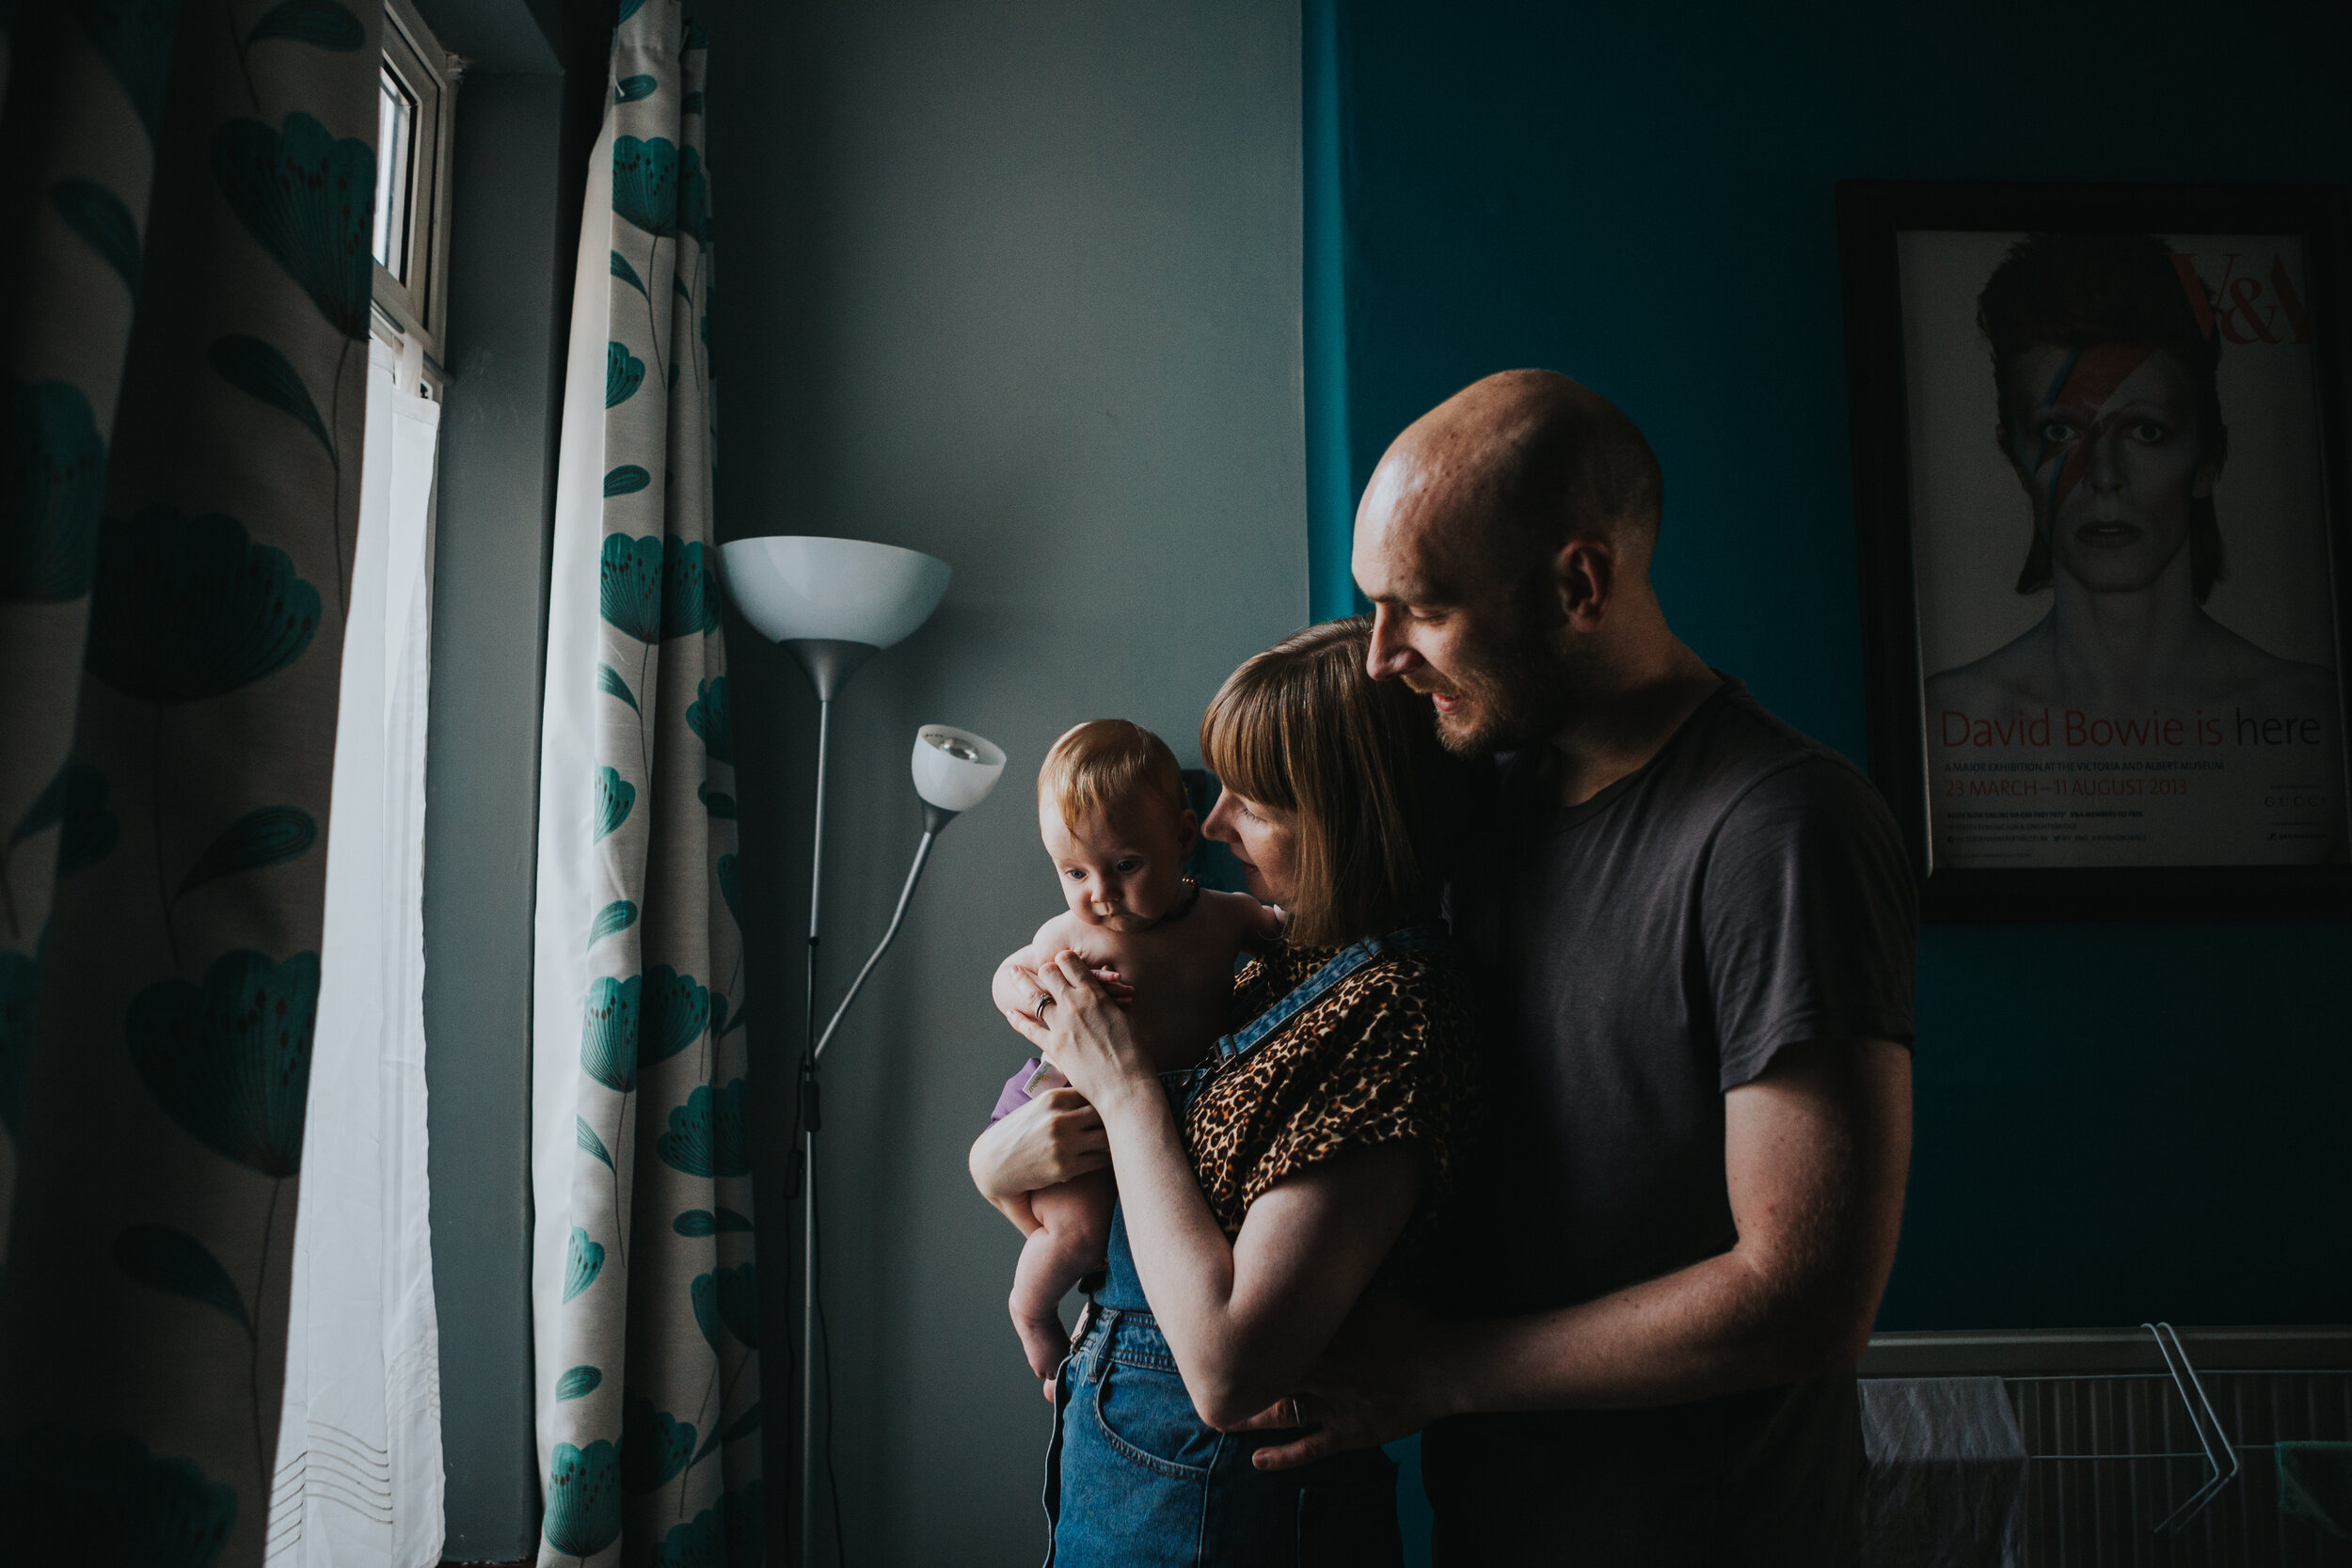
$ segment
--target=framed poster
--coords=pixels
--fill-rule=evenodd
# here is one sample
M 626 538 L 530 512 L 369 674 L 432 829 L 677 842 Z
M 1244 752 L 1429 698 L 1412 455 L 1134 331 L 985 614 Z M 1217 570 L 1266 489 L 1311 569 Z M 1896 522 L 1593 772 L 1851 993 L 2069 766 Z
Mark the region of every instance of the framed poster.
M 2342 365 L 2346 206 L 2342 189 L 1845 182 L 1838 193 L 1874 772 L 1911 836 L 1931 919 L 2292 917 L 2352 913 L 2352 810 L 2346 797 L 2346 684 L 2352 563 L 2345 525 Z

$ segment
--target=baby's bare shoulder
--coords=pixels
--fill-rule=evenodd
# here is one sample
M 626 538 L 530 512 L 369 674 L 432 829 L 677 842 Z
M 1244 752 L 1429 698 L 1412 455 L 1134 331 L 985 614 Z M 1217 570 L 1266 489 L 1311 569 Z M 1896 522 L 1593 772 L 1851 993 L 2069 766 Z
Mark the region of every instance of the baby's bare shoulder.
M 1041 926 L 1036 939 L 1034 950 L 1040 963 L 1065 950 L 1074 952 L 1089 967 L 1120 969 L 1132 966 L 1139 937 L 1088 924 L 1073 914 L 1066 913 Z
M 1041 961 L 1064 949 L 1086 950 L 1089 944 L 1087 939 L 1096 931 L 1068 911 L 1042 923 L 1032 939 L 1031 949 Z

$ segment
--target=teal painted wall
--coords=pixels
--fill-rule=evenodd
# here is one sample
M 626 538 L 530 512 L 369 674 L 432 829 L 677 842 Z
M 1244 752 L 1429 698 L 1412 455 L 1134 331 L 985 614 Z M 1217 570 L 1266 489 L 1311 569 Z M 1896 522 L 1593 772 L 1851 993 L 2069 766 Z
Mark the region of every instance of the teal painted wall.
M 1467 381 L 1502 367 L 1542 364 L 1573 373 L 1621 404 L 1649 434 L 1667 472 L 1667 521 L 1656 577 L 1680 634 L 1794 723 L 1862 761 L 1867 749 L 1833 188 L 1841 177 L 2344 182 L 2352 172 L 2352 12 L 2315 5 L 1809 6 L 1577 6 L 1493 4 L 1454 8 L 1306 0 L 1306 63 L 1327 39 L 1329 75 L 1307 84 L 1307 398 L 1316 613 L 1350 608 L 1328 574 L 1369 467 L 1402 425 Z M 1931 927 L 1921 953 L 1916 1153 L 1902 1251 L 1881 1319 L 1884 1329 L 2352 1321 L 2352 925 Z
M 1319 621 L 1351 614 L 1359 603 L 1348 567 L 1353 507 L 1361 483 L 1356 478 L 1348 424 L 1343 119 L 1338 19 L 1333 0 L 1305 0 L 1301 27 L 1302 287 L 1301 340 L 1304 390 L 1304 440 L 1308 466 L 1309 588 L 1311 620 Z

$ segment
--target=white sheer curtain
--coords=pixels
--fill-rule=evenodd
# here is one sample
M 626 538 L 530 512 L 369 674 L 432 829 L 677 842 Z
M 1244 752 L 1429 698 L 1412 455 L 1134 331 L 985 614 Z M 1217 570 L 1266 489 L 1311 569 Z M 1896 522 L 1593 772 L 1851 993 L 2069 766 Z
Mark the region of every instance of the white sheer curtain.
M 308 1095 L 307 1135 L 294 1259 L 285 1391 L 265 1560 L 305 1568 L 428 1568 L 439 1560 L 444 1528 L 437 1329 L 430 1256 L 422 999 L 421 869 L 432 571 L 431 505 L 439 405 L 396 388 L 391 352 L 372 343 L 361 501 L 334 763 L 319 1009 Z

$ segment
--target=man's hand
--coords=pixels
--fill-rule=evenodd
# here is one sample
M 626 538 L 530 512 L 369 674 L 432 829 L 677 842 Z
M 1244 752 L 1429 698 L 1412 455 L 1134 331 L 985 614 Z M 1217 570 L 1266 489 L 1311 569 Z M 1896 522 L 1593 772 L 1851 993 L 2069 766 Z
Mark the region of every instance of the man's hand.
M 1293 1395 L 1248 1420 L 1240 1430 L 1307 1429 L 1292 1441 L 1257 1450 L 1252 1462 L 1262 1470 L 1291 1469 L 1338 1452 L 1375 1446 L 1415 1433 L 1445 1412 L 1437 1407 L 1427 1364 L 1443 1327 L 1425 1312 L 1395 1297 L 1375 1292 L 1361 1299 L 1321 1360 L 1310 1371 Z

